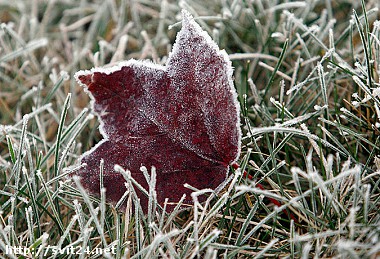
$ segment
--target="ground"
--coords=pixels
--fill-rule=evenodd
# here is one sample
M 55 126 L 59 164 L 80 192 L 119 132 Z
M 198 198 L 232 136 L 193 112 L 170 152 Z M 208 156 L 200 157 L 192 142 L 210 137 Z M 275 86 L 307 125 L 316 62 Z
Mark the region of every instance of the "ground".
M 379 7 L 377 1 L 338 0 L 334 1 L 230 1 L 212 0 L 207 8 L 202 1 L 109 0 L 105 1 L 22 1 L 0 1 L 0 219 L 0 255 L 5 258 L 42 253 L 44 257 L 121 258 L 137 257 L 214 258 L 278 257 L 305 258 L 312 257 L 331 258 L 377 258 L 380 254 L 379 236 L 380 168 L 380 93 L 379 89 L 380 37 Z M 125 197 L 130 202 L 124 211 L 117 210 L 114 204 L 105 203 L 104 196 L 94 197 L 81 187 L 79 180 L 70 176 L 70 172 L 78 163 L 78 158 L 102 139 L 98 129 L 99 123 L 91 110 L 88 96 L 74 78 L 76 71 L 132 59 L 149 59 L 158 64 L 165 64 L 180 26 L 182 8 L 188 10 L 200 25 L 229 56 L 234 68 L 234 85 L 238 94 L 242 134 L 241 153 L 236 166 L 229 169 L 231 181 L 217 196 L 184 211 L 165 213 L 159 208 L 142 211 L 133 195 Z

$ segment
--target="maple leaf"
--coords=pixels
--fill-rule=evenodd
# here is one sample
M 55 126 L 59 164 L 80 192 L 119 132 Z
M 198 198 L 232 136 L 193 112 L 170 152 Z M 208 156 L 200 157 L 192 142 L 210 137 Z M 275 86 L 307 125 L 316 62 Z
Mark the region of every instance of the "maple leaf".
M 170 202 L 177 203 L 185 192 L 187 198 L 184 203 L 191 203 L 191 190 L 183 186 L 186 183 L 198 189 L 209 188 L 215 189 L 225 181 L 230 164 L 237 160 L 240 150 L 240 140 L 241 136 L 237 95 L 233 85 L 231 63 L 225 51 L 221 51 L 208 34 L 198 25 L 187 11 L 182 11 L 183 18 L 182 28 L 177 35 L 173 49 L 169 56 L 166 66 L 162 66 L 146 61 L 129 60 L 111 68 L 97 68 L 77 72 L 75 77 L 80 84 L 84 86 L 91 98 L 93 109 L 100 121 L 100 131 L 104 139 L 81 157 L 81 163 L 86 164 L 76 174 L 81 176 L 81 183 L 89 192 L 99 195 L 100 186 L 99 171 L 100 159 L 104 160 L 103 183 L 106 190 L 107 201 L 116 203 L 123 195 L 126 190 L 124 177 L 113 168 L 117 164 L 130 171 L 132 177 L 142 186 L 148 190 L 148 184 L 140 169 L 142 165 L 148 168 L 154 166 L 157 172 L 156 189 L 158 202 L 162 205 L 167 197 Z M 147 207 L 147 197 L 138 192 L 143 207 Z

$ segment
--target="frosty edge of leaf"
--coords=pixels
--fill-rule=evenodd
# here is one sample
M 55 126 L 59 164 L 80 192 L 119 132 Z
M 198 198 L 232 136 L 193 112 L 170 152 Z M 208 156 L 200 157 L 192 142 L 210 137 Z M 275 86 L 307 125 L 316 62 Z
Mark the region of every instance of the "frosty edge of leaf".
M 220 51 L 216 44 L 206 32 L 202 30 L 189 13 L 183 11 L 183 26 L 176 38 L 176 42 L 165 66 L 156 65 L 151 62 L 131 60 L 109 68 L 97 68 L 77 72 L 75 77 L 91 98 L 91 105 L 100 122 L 100 131 L 104 138 L 101 142 L 81 156 L 81 162 L 88 165 L 79 172 L 84 186 L 92 193 L 98 194 L 98 168 L 100 159 L 104 159 L 104 184 L 108 191 L 107 196 L 109 201 L 117 202 L 125 190 L 123 177 L 114 170 L 114 165 L 117 164 L 130 171 L 133 178 L 146 189 L 148 187 L 144 177 L 139 169 L 142 165 L 149 167 L 155 166 L 157 170 L 157 190 L 158 200 L 161 204 L 167 196 L 174 203 L 181 198 L 183 193 L 192 193 L 183 184 L 189 184 L 199 189 L 210 188 L 214 189 L 226 179 L 229 164 L 236 161 L 239 157 L 241 135 L 237 95 L 232 82 L 232 66 L 225 51 Z M 146 202 L 146 198 L 140 193 L 142 203 Z M 192 202 L 187 198 L 186 203 Z

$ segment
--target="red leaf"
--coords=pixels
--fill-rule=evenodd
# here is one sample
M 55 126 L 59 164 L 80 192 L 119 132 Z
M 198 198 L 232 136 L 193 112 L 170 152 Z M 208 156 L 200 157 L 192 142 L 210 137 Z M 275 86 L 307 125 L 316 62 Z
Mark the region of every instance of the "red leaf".
M 79 71 L 75 78 L 87 89 L 92 101 L 94 111 L 100 121 L 100 130 L 104 139 L 81 157 L 81 162 L 87 165 L 77 173 L 81 178 L 82 183 L 92 194 L 99 194 L 99 160 L 104 159 L 104 185 L 108 201 L 117 202 L 126 190 L 123 176 L 114 170 L 114 165 L 117 164 L 130 171 L 133 178 L 148 190 L 148 185 L 140 169 L 143 164 L 148 168 L 155 166 L 157 173 L 157 181 L 156 188 L 158 201 L 162 205 L 166 197 L 171 202 L 178 202 L 183 194 L 187 194 L 186 203 L 191 203 L 190 190 L 184 187 L 185 182 L 199 189 L 218 187 L 226 178 L 229 165 L 238 159 L 240 148 L 239 108 L 236 92 L 233 85 L 231 63 L 226 53 L 220 50 L 210 37 L 193 19 L 189 13 L 183 11 L 182 29 L 178 34 L 166 66 L 160 66 L 147 61 L 131 60 L 110 68 L 94 68 L 90 71 Z M 139 197 L 143 206 L 147 206 L 147 198 L 139 192 Z

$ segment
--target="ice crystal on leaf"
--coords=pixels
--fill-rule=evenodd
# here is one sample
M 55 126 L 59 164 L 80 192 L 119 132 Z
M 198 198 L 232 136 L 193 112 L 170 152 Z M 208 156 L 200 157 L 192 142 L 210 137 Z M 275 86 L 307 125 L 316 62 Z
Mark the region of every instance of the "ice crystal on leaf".
M 100 160 L 104 159 L 103 181 L 108 201 L 116 203 L 122 196 L 126 190 L 124 177 L 113 169 L 116 164 L 130 171 L 132 176 L 139 184 L 148 190 L 148 184 L 140 169 L 142 165 L 148 168 L 155 166 L 157 171 L 156 188 L 158 202 L 162 205 L 167 197 L 171 203 L 178 202 L 184 193 L 186 194 L 186 203 L 191 203 L 191 190 L 184 187 L 185 182 L 198 189 L 218 187 L 226 178 L 230 164 L 238 159 L 240 148 L 239 108 L 236 92 L 233 85 L 231 63 L 225 51 L 221 51 L 206 32 L 197 24 L 188 12 L 183 11 L 182 28 L 178 34 L 172 51 L 169 56 L 166 66 L 160 66 L 147 61 L 130 60 L 110 68 L 97 68 L 77 72 L 75 77 L 80 84 L 84 86 L 92 100 L 93 109 L 100 121 L 100 130 L 104 139 L 81 157 L 81 163 L 86 164 L 77 173 L 81 178 L 81 182 L 88 191 L 99 195 L 100 186 L 99 169 Z M 138 192 L 142 207 L 147 206 L 147 199 L 142 192 Z

